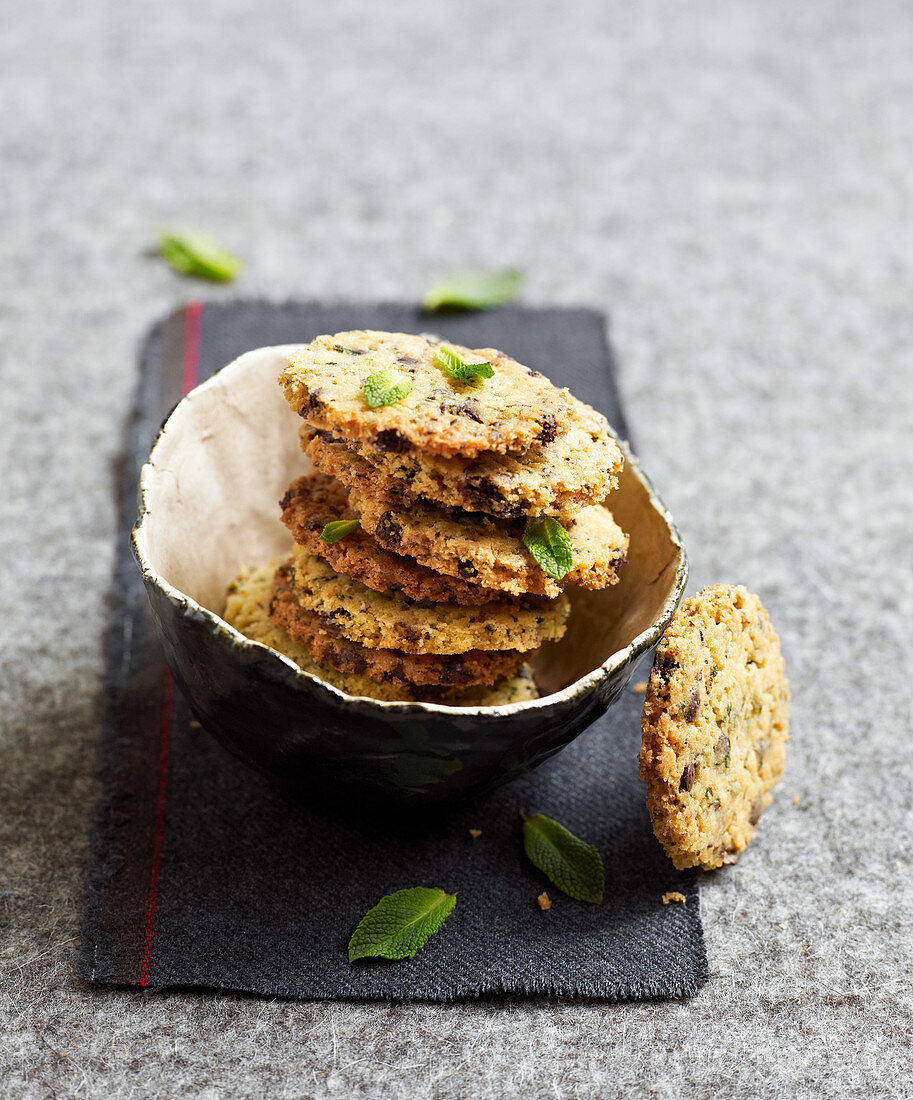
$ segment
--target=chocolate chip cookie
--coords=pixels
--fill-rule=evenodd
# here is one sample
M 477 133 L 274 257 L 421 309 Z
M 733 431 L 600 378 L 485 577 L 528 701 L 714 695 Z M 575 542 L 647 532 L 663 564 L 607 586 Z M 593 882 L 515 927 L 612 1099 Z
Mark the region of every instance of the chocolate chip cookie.
M 519 601 L 501 601 L 474 607 L 412 600 L 401 592 L 378 592 L 334 570 L 329 564 L 298 546 L 293 556 L 294 589 L 299 605 L 321 617 L 345 638 L 366 647 L 398 649 L 408 653 L 454 654 L 476 650 L 533 650 L 546 641 L 556 640 L 563 636 L 571 605 L 565 595 L 551 601 L 542 597 L 525 597 Z
M 274 577 L 270 616 L 274 624 L 283 628 L 292 640 L 305 645 L 316 662 L 330 665 L 340 672 L 366 676 L 379 681 L 420 686 L 447 687 L 494 683 L 499 679 L 515 675 L 524 663 L 524 654 L 518 650 L 486 651 L 476 649 L 451 655 L 415 654 L 392 648 L 371 648 L 345 639 L 332 620 L 301 607 L 297 597 L 292 566 L 289 562 L 279 567 Z
M 275 572 L 285 559 L 276 559 L 257 569 L 243 571 L 230 587 L 223 617 L 242 634 L 275 650 L 294 661 L 303 670 L 350 694 L 385 701 L 413 701 L 434 702 L 454 706 L 499 706 L 538 698 L 538 690 L 529 665 L 523 665 L 516 675 L 502 680 L 493 686 L 482 685 L 462 688 L 426 687 L 377 681 L 362 675 L 340 672 L 328 665 L 316 662 L 306 647 L 292 640 L 287 633 L 269 618 Z
M 482 452 L 525 451 L 537 442 L 548 442 L 573 425 L 576 415 L 567 391 L 556 388 L 542 373 L 529 369 L 496 349 L 470 349 L 421 336 L 360 330 L 319 337 L 291 355 L 279 380 L 291 408 L 317 428 L 337 432 L 348 440 L 360 440 L 385 453 L 406 453 L 413 449 L 426 453 L 472 457 Z M 411 392 L 390 404 L 369 408 L 364 389 L 366 379 L 388 369 L 411 383 Z M 465 383 L 456 381 L 435 362 L 442 346 L 453 350 L 469 362 L 490 362 L 494 377 Z
M 427 506 L 392 509 L 358 485 L 349 490 L 349 504 L 362 525 L 383 547 L 395 553 L 407 555 L 436 572 L 518 595 L 528 593 L 557 597 L 567 585 L 601 589 L 617 582 L 618 567 L 626 560 L 628 538 L 605 507 L 597 505 L 582 509 L 566 528 L 573 548 L 573 569 L 559 582 L 545 573 L 528 552 L 522 543 L 524 521 L 504 521 L 479 513 L 448 512 Z
M 647 802 L 656 835 L 677 868 L 695 866 L 710 869 L 736 860 L 754 835 L 762 810 L 770 803 L 770 791 L 782 774 L 788 735 L 789 695 L 778 638 L 759 599 L 742 587 L 716 585 L 685 601 L 672 620 L 657 649 L 643 710 L 639 776 L 648 784 Z
M 302 447 L 318 470 L 331 475 L 350 488 L 360 483 L 395 507 L 430 502 L 447 507 L 482 512 L 508 519 L 546 514 L 560 519 L 572 519 L 582 507 L 602 502 L 615 486 L 624 458 L 602 415 L 571 397 L 578 423 L 548 442 L 536 444 L 524 455 L 484 452 L 471 459 L 433 454 L 381 452 L 358 440 L 348 440 L 305 423 L 300 433 Z
M 320 536 L 326 524 L 338 520 L 358 518 L 349 506 L 347 492 L 334 478 L 320 474 L 312 474 L 298 479 L 292 483 L 280 504 L 283 520 L 300 546 L 326 561 L 339 573 L 344 573 L 375 591 L 400 592 L 414 600 L 478 606 L 507 598 L 503 592 L 476 584 L 457 576 L 442 575 L 410 558 L 387 551 L 369 534 L 360 527 L 335 543 L 324 543 Z

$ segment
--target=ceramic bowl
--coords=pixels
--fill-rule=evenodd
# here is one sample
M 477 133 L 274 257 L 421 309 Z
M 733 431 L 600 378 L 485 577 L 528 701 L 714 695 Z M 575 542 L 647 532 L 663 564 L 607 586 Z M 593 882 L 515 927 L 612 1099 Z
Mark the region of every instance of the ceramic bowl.
M 605 711 L 626 685 L 639 658 L 657 642 L 681 598 L 686 578 L 686 558 L 673 521 L 635 459 L 630 454 L 609 506 L 630 537 L 629 559 L 616 586 L 602 591 L 571 590 L 573 610 L 565 638 L 542 648 L 534 663 L 541 698 L 497 707 L 453 707 L 429 703 L 393 703 L 352 696 L 299 669 L 292 661 L 239 633 L 221 618 L 227 585 L 241 569 L 290 551 L 291 538 L 279 519 L 278 503 L 290 481 L 310 468 L 298 444 L 299 419 L 288 407 L 276 380 L 292 346 L 257 349 L 242 356 L 184 397 L 166 420 L 142 473 L 133 545 L 167 661 L 197 720 L 228 749 L 286 784 L 346 803 L 439 803 L 479 795 L 532 768 L 561 749 Z

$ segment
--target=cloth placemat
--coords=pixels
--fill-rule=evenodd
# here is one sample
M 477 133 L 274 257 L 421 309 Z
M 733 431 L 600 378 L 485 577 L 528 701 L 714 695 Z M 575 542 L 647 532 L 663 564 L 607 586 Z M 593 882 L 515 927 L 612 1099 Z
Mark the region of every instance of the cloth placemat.
M 243 352 L 259 346 L 308 341 L 320 333 L 360 328 L 435 332 L 457 344 L 500 347 L 605 412 L 618 432 L 627 436 L 601 314 L 589 310 L 504 308 L 493 313 L 427 316 L 406 305 L 236 302 L 188 305 L 154 328 L 145 345 L 135 416 L 129 428 L 122 488 L 123 514 L 113 592 L 106 713 L 100 757 L 103 784 L 87 872 L 80 973 L 90 982 L 149 988 L 200 987 L 304 998 L 445 1001 L 487 995 L 546 995 L 608 1000 L 681 997 L 693 994 L 708 976 L 695 872 L 676 872 L 653 837 L 636 763 L 642 696 L 626 690 L 610 711 L 551 761 L 480 802 L 431 817 L 350 819 L 286 800 L 271 783 L 223 750 L 197 723 L 172 683 L 152 629 L 143 588 L 127 544 L 139 471 L 163 417 L 188 389 Z M 347 963 L 346 944 L 360 917 L 386 893 L 420 884 L 458 892 L 457 907 L 439 934 L 411 961 Z M 523 856 L 520 812 L 542 812 L 600 848 L 606 867 L 606 899 L 600 907 L 573 901 L 548 884 Z M 687 902 L 663 905 L 663 893 L 684 893 Z M 553 905 L 542 912 L 536 898 L 545 889 Z M 648 657 L 633 680 L 648 676 Z

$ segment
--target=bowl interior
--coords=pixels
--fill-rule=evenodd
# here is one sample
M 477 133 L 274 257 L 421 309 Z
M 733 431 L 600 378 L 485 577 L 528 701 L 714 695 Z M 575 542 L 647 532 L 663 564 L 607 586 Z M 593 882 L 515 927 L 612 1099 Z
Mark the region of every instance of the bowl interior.
M 291 480 L 312 469 L 298 442 L 299 417 L 290 410 L 276 381 L 293 346 L 262 348 L 245 354 L 186 396 L 167 420 L 143 472 L 140 494 L 141 523 L 136 533 L 137 548 L 148 568 L 168 585 L 218 617 L 222 611 L 227 586 L 240 570 L 291 550 L 292 540 L 280 521 L 278 503 Z M 632 458 L 628 457 L 618 488 L 606 501 L 623 528 L 630 534 L 629 559 L 616 586 L 602 591 L 570 590 L 574 609 L 565 638 L 542 648 L 534 663 L 543 695 L 558 691 L 615 658 L 621 661 L 627 648 L 673 609 L 682 582 L 683 553 L 671 520 Z

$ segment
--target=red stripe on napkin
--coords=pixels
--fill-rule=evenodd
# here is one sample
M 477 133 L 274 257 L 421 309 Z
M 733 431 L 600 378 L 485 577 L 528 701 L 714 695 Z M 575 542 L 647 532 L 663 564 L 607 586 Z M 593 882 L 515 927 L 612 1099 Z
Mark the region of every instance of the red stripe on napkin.
M 160 747 L 157 774 L 157 790 L 153 828 L 149 883 L 147 893 L 146 916 L 139 984 L 143 988 L 150 986 L 152 955 L 156 932 L 159 886 L 165 837 L 165 813 L 167 801 L 168 775 L 173 706 L 173 681 L 170 671 L 166 666 L 163 678 Z M 182 394 L 186 394 L 196 386 L 198 377 L 202 302 L 193 300 L 186 306 L 182 378 Z

